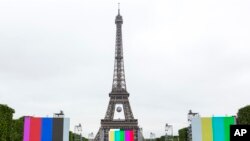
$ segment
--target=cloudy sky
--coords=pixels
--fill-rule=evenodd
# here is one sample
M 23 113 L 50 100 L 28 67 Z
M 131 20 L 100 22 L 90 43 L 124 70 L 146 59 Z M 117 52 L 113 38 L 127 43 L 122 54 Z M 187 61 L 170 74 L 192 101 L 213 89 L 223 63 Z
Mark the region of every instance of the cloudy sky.
M 130 101 L 134 115 L 139 121 L 139 125 L 143 128 L 144 136 L 148 137 L 150 132 L 154 132 L 158 136 L 164 134 L 164 124 L 173 124 L 175 135 L 180 128 L 187 126 L 187 113 L 189 109 L 199 113 L 203 116 L 222 115 L 235 115 L 239 108 L 250 103 L 250 0 L 244 0 L 156 0 L 105 0 L 0 0 L 0 103 L 7 104 L 16 110 L 15 118 L 25 115 L 44 116 L 50 116 L 62 109 L 71 120 L 71 129 L 78 123 L 83 123 L 83 133 L 86 137 L 89 132 L 96 133 L 100 125 L 100 119 L 104 117 L 109 99 L 108 95 L 111 90 L 113 70 L 115 39 L 115 27 L 114 20 L 117 13 L 117 3 L 121 2 L 121 13 L 124 19 L 123 30 L 125 65 L 127 88 L 130 93 Z

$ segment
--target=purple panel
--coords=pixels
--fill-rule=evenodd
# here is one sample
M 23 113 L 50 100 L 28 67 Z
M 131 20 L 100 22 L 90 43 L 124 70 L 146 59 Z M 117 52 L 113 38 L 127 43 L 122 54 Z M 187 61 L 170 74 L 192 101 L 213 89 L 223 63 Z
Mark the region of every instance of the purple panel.
M 130 135 L 130 131 L 128 130 L 126 130 L 125 133 L 125 141 L 130 141 L 131 139 Z
M 30 131 L 30 117 L 25 117 L 24 122 L 24 128 L 23 141 L 29 141 Z

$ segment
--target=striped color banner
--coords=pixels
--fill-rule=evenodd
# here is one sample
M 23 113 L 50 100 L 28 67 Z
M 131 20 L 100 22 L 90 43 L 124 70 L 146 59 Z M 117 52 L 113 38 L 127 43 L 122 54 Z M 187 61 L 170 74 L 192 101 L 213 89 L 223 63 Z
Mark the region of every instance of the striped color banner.
M 223 141 L 225 140 L 224 131 L 225 133 L 224 126 L 224 117 L 212 117 L 212 121 L 213 133 L 213 141 Z
M 201 122 L 200 118 L 193 118 L 191 122 L 192 132 L 192 141 L 202 141 Z
M 230 141 L 230 125 L 231 125 L 235 124 L 235 120 L 234 117 L 225 117 L 224 120 L 224 125 L 225 133 L 224 131 L 225 135 L 225 141 Z
M 125 141 L 125 134 L 124 136 L 125 132 L 124 130 L 120 130 L 120 141 Z
M 52 131 L 53 127 L 52 129 L 53 125 L 53 119 L 51 118 L 42 118 L 42 130 L 41 134 L 42 132 L 41 141 L 52 141 Z
M 114 129 L 110 129 L 109 134 L 109 141 L 134 141 L 134 131 L 132 130 L 126 130 Z
M 129 131 L 125 131 L 125 141 L 130 141 L 131 140 L 130 133 Z
M 69 139 L 69 134 L 70 122 L 69 118 L 64 118 L 63 127 L 63 141 L 68 141 Z
M 109 131 L 109 141 L 115 141 L 114 138 L 115 134 L 114 136 L 114 131 Z
M 118 131 L 115 131 L 115 141 L 120 141 L 120 130 L 116 130 Z
M 192 133 L 192 137 L 193 141 L 230 141 L 230 125 L 231 125 L 235 124 L 235 117 L 205 117 L 201 118 L 197 117 L 199 118 L 193 118 L 191 122 Z
M 30 133 L 30 117 L 25 117 L 24 120 L 25 120 L 24 125 L 24 130 L 23 141 L 29 141 Z
M 25 117 L 24 120 L 23 141 L 69 141 L 69 118 L 47 118 L 29 117 Z
M 212 131 L 213 133 L 212 126 L 212 122 L 211 118 L 203 118 L 201 119 L 202 129 L 202 141 L 212 141 L 213 136 Z
M 37 118 L 31 117 L 30 120 L 30 141 L 40 141 L 41 139 L 41 118 Z
M 130 141 L 134 141 L 134 131 L 132 130 L 128 131 L 130 132 Z
M 52 130 L 53 136 L 53 141 L 62 141 L 63 139 L 63 118 L 54 118 L 53 121 L 53 132 Z

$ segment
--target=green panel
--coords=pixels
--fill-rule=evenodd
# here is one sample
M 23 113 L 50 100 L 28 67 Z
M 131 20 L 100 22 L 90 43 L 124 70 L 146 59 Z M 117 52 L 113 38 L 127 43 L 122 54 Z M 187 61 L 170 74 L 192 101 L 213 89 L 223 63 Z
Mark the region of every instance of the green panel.
M 125 137 L 124 134 L 125 134 L 124 130 L 120 130 L 120 141 L 125 141 Z
M 225 117 L 224 120 L 225 135 L 225 141 L 230 141 L 230 125 L 236 124 L 235 123 L 235 118 L 233 117 Z
M 212 122 L 212 118 L 201 118 L 202 130 L 202 141 L 213 141 L 213 137 Z

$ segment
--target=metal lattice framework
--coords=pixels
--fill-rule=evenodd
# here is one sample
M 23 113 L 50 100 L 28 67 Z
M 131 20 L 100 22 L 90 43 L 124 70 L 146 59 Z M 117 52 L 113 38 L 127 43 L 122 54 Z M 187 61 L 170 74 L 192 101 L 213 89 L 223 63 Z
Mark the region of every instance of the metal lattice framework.
M 108 141 L 108 133 L 110 129 L 115 129 L 134 130 L 135 132 L 135 141 L 138 141 L 138 135 L 141 135 L 140 132 L 137 119 L 134 119 L 134 118 L 130 105 L 128 97 L 129 97 L 129 93 L 127 92 L 126 85 L 124 69 L 123 51 L 122 36 L 122 28 L 123 20 L 121 15 L 120 14 L 120 9 L 118 9 L 118 15 L 117 15 L 115 20 L 116 28 L 116 37 L 115 54 L 115 58 L 114 71 L 112 89 L 111 93 L 109 95 L 110 99 L 106 113 L 105 118 L 101 120 L 101 126 L 97 134 L 96 133 L 95 141 Z M 123 108 L 124 116 L 125 119 L 121 120 L 114 119 L 115 107 L 116 104 L 122 104 Z
M 122 15 L 121 17 L 119 10 L 118 12 L 118 16 L 117 14 L 115 22 L 116 24 L 116 40 L 115 57 L 114 72 L 113 79 L 112 92 L 122 92 L 120 91 L 126 92 L 126 87 L 125 76 L 124 67 L 123 52 L 122 35 L 122 26 L 123 22 Z

